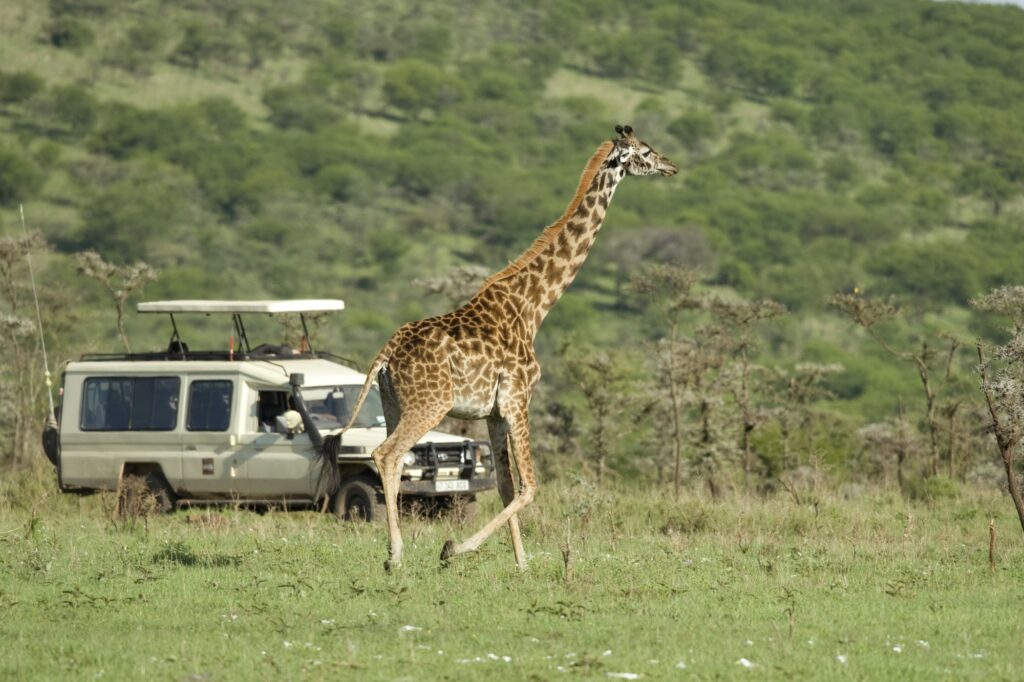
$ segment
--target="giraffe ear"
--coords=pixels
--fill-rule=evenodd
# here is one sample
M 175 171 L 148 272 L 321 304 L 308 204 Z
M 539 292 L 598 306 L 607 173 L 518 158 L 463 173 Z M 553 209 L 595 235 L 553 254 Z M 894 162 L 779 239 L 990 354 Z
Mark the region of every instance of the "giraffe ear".
M 624 130 L 622 125 L 616 125 L 615 128 L 615 132 L 619 134 L 619 135 L 623 135 Z

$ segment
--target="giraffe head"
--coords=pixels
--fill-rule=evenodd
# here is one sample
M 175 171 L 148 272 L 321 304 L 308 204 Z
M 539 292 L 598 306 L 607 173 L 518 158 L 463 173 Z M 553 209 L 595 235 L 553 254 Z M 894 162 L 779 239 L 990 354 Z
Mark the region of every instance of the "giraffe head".
M 640 176 L 658 174 L 665 176 L 675 175 L 678 171 L 677 166 L 668 159 L 652 149 L 648 144 L 640 140 L 634 135 L 632 127 L 618 125 L 615 129 L 620 136 L 614 143 L 617 151 L 616 159 L 623 167 L 627 174 Z

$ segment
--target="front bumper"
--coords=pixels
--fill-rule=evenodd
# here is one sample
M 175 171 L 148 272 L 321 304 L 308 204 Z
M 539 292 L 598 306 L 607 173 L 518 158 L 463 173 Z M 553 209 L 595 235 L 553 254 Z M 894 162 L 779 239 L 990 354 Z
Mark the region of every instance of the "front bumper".
M 426 497 L 445 496 L 460 494 L 472 494 L 495 488 L 496 484 L 496 479 L 492 477 L 479 477 L 481 478 L 463 479 L 417 480 L 402 480 L 399 489 L 400 494 Z

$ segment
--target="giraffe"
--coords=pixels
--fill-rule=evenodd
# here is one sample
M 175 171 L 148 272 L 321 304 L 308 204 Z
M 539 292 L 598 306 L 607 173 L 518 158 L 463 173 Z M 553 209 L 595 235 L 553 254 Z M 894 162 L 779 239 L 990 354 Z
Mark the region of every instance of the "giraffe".
M 675 175 L 678 167 L 636 137 L 629 126 L 615 126 L 619 138 L 602 143 L 585 166 L 575 195 L 561 218 L 544 230 L 531 246 L 505 268 L 488 278 L 468 303 L 446 314 L 405 324 L 385 344 L 372 363 L 352 414 L 357 414 L 374 381 L 378 381 L 389 435 L 372 455 L 384 488 L 389 544 L 386 571 L 400 566 L 403 549 L 397 502 L 403 457 L 425 433 L 449 415 L 459 419 L 486 419 L 503 509 L 475 534 L 457 545 L 449 539 L 442 549 L 441 560 L 476 549 L 500 527 L 508 523 L 517 567 L 527 568 L 517 514 L 534 500 L 538 485 L 530 452 L 528 412 L 531 394 L 542 373 L 532 343 L 544 319 L 573 280 L 592 247 L 616 187 L 626 175 Z M 340 437 L 351 424 L 327 439 L 319 454 L 325 469 L 334 470 Z M 516 490 L 513 467 L 520 483 Z

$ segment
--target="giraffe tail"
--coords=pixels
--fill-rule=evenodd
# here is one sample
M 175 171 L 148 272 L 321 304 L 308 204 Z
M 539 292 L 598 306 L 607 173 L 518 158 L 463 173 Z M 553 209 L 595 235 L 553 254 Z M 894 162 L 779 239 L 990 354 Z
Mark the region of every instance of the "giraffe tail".
M 320 446 L 315 449 L 314 465 L 321 464 L 317 486 L 317 498 L 329 498 L 335 495 L 340 488 L 341 482 L 338 460 L 341 449 L 343 434 L 352 427 L 378 374 L 386 365 L 392 354 L 393 339 L 380 351 L 372 364 L 360 393 L 352 410 L 352 414 L 348 423 L 338 432 L 324 437 Z

